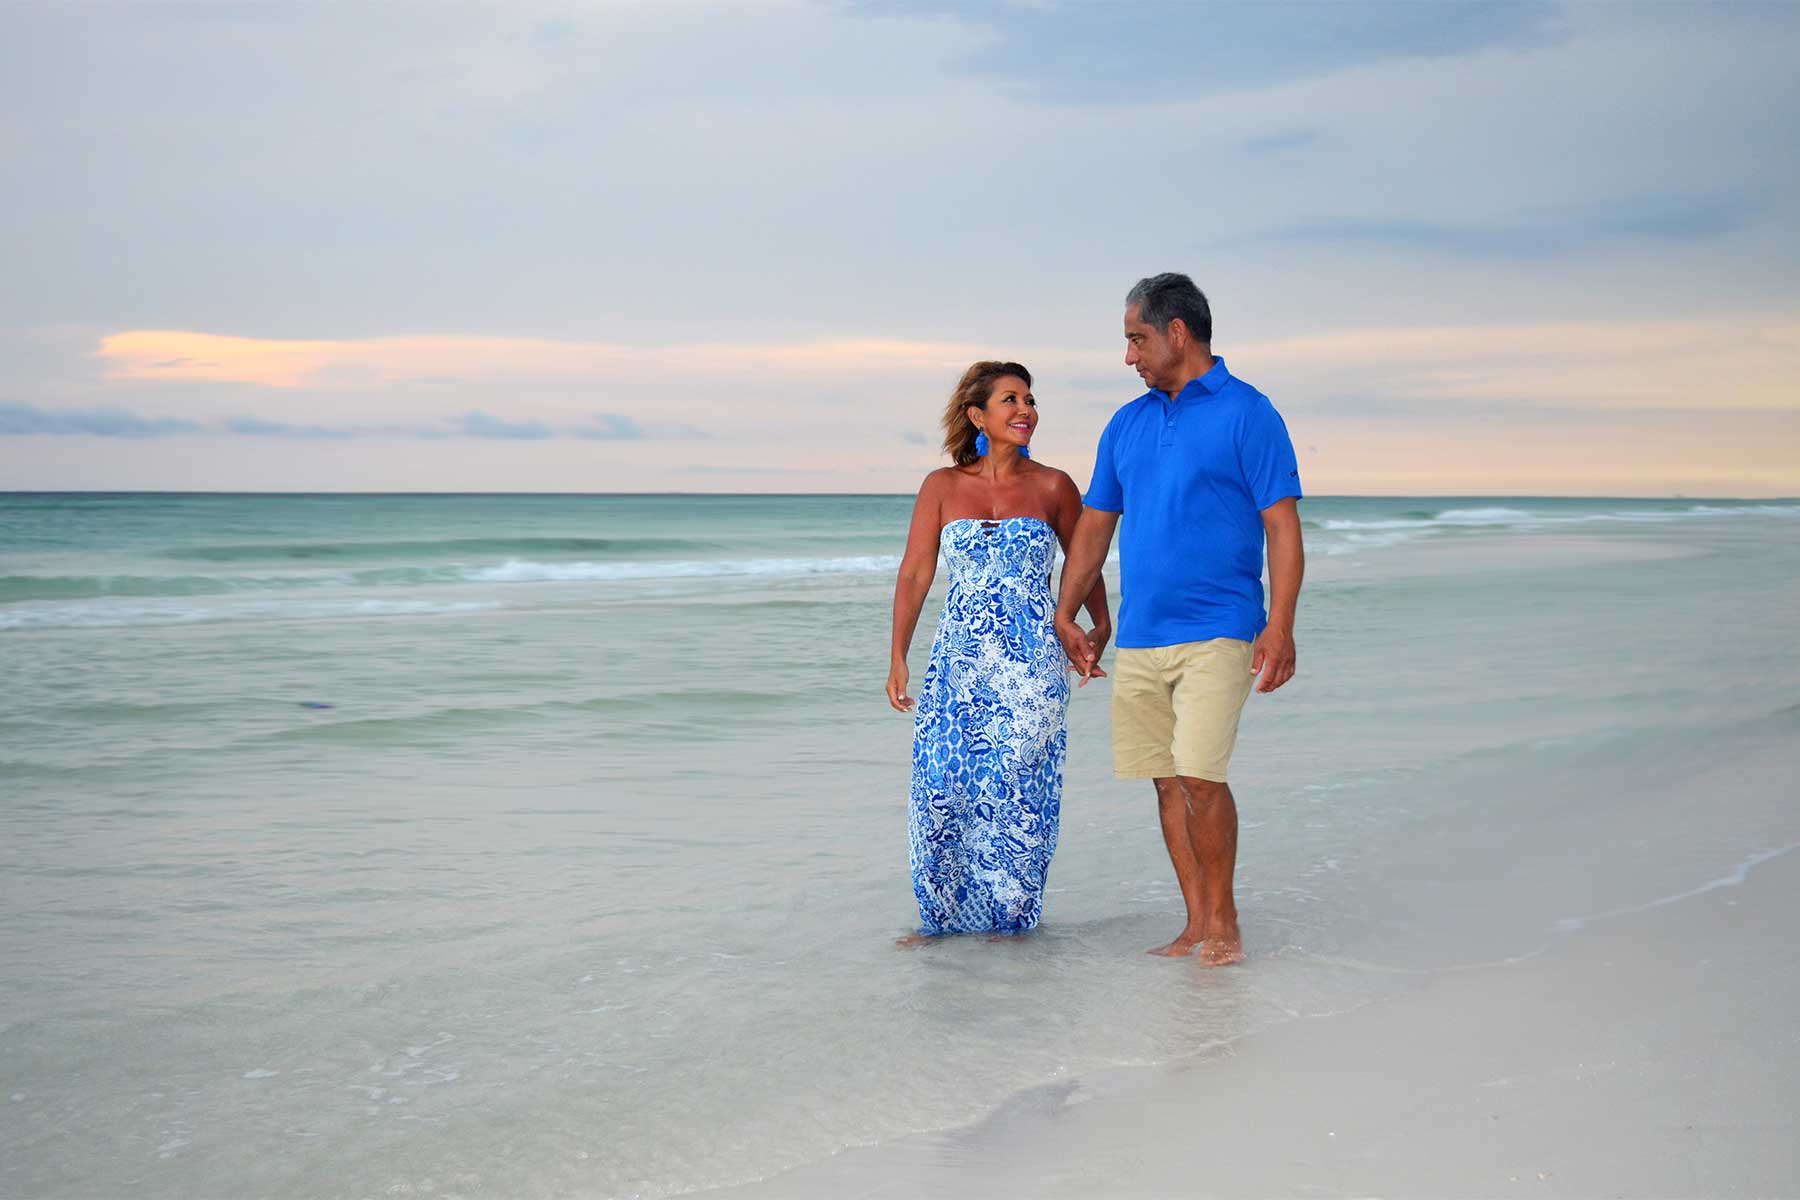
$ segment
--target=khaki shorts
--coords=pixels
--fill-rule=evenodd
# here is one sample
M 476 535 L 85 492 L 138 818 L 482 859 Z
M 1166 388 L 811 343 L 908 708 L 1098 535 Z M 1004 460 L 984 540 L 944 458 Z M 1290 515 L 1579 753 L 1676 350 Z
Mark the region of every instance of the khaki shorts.
M 1219 638 L 1162 647 L 1117 649 L 1112 670 L 1112 711 L 1115 776 L 1122 778 L 1166 778 L 1179 775 L 1224 783 L 1237 736 L 1239 717 L 1253 683 L 1251 643 L 1239 639 Z

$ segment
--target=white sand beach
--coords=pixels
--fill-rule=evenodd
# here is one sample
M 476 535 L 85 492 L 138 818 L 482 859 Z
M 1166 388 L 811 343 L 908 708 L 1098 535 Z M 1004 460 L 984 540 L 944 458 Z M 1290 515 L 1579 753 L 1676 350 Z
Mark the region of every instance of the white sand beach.
M 1353 1012 L 1280 1027 L 1193 1064 L 1157 1071 L 1116 1071 L 1033 1093 L 981 1125 L 877 1150 L 848 1152 L 828 1163 L 726 1196 L 902 1196 L 1005 1193 L 1051 1197 L 1286 1196 L 1784 1196 L 1800 1190 L 1800 1145 L 1797 1141 L 1800 971 L 1778 916 L 1800 904 L 1800 854 L 1763 863 L 1740 887 L 1715 889 L 1668 910 L 1624 916 L 1559 943 L 1538 957 L 1437 975 L 1412 994 Z
M 859 1150 L 720 1196 L 880 1198 L 960 1194 L 1059 1197 L 1419 1196 L 1714 1197 L 1800 1195 L 1800 959 L 1789 924 L 1800 905 L 1800 839 L 1784 840 L 1800 762 L 1800 709 L 1788 709 L 1682 772 L 1659 760 L 1620 774 L 1618 792 L 1596 796 L 1587 755 L 1545 762 L 1560 775 L 1532 780 L 1536 835 L 1497 839 L 1485 858 L 1467 844 L 1483 823 L 1442 830 L 1436 848 L 1463 898 L 1432 913 L 1407 913 L 1410 895 L 1428 906 L 1444 899 L 1430 869 L 1396 869 L 1383 922 L 1395 929 L 1397 965 L 1358 964 L 1414 977 L 1412 986 L 1362 1007 L 1285 1022 L 1164 1068 L 1107 1070 L 1032 1090 L 976 1125 Z M 1459 962 L 1450 953 L 1460 924 L 1480 946 L 1514 922 L 1539 942 L 1495 962 Z M 1630 896 L 1613 910 L 1558 909 L 1579 896 Z M 1536 865 L 1515 866 L 1534 840 L 1544 848 Z M 1502 776 L 1490 775 L 1494 802 L 1504 802 Z

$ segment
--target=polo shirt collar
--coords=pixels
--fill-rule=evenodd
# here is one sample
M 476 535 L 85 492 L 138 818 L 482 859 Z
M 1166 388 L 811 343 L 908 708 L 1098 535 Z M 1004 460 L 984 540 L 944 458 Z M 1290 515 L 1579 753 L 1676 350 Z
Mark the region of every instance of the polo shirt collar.
M 1173 397 L 1159 389 L 1151 389 L 1151 394 L 1165 401 L 1179 401 L 1190 396 L 1197 399 L 1206 398 L 1215 395 L 1222 390 L 1231 377 L 1223 357 L 1216 355 L 1214 365 L 1204 374 L 1188 383 Z

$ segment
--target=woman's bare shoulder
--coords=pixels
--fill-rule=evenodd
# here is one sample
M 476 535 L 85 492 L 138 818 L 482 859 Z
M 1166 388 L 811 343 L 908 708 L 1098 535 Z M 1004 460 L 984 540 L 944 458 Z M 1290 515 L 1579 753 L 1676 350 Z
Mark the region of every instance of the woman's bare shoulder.
M 940 500 L 952 494 L 960 484 L 963 472 L 957 467 L 953 465 L 933 469 L 923 479 L 916 494 L 921 501 Z
M 1032 478 L 1035 485 L 1048 495 L 1062 495 L 1079 490 L 1068 473 L 1059 468 L 1033 461 L 1033 465 L 1036 469 L 1033 473 Z

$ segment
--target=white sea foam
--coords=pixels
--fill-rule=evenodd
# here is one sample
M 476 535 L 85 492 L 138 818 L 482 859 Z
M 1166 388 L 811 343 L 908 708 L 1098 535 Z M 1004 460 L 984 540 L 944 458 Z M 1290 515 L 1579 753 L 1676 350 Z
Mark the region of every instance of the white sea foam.
M 327 600 L 288 598 L 255 601 L 217 597 L 199 604 L 193 596 L 160 598 L 99 598 L 64 602 L 26 601 L 0 609 L 0 630 L 184 624 L 236 620 L 314 619 L 341 617 L 434 615 L 475 612 L 502 607 L 498 602 L 368 598 Z M 437 584 L 599 583 L 722 577 L 790 577 L 887 573 L 898 569 L 899 556 L 870 555 L 811 559 L 786 558 L 664 562 L 541 562 L 514 560 L 495 566 L 457 568 Z
M 1642 903 L 1590 915 L 1560 919 L 1552 926 L 1555 933 L 1579 932 L 1593 922 L 1652 910 L 1681 902 L 1721 888 L 1740 886 L 1747 882 L 1752 870 L 1763 863 L 1786 855 L 1800 848 L 1800 842 L 1749 855 L 1724 875 L 1707 881 L 1694 887 L 1659 897 Z
M 1728 506 L 1697 504 L 1684 509 L 1658 509 L 1610 510 L 1584 513 L 1534 512 L 1501 506 L 1442 510 L 1430 516 L 1382 518 L 1325 518 L 1317 522 L 1320 528 L 1329 532 L 1384 531 L 1408 531 L 1419 534 L 1444 529 L 1499 528 L 1525 530 L 1561 525 L 1603 522 L 1662 524 L 1686 520 L 1727 516 L 1800 516 L 1800 505 L 1765 504 Z
M 1445 510 L 1428 517 L 1405 517 L 1366 519 L 1348 518 L 1327 518 L 1318 522 L 1322 528 L 1331 531 L 1379 530 L 1424 530 L 1446 527 L 1468 527 L 1534 524 L 1542 520 L 1541 516 L 1517 509 L 1493 507 L 1487 508 Z
M 1767 504 L 1732 506 L 1720 506 L 1699 504 L 1693 506 L 1689 511 L 1696 515 L 1757 515 L 1800 516 L 1800 505 L 1790 504 Z
M 227 621 L 299 619 L 306 620 L 352 617 L 441 615 L 476 612 L 501 607 L 493 602 L 448 602 L 417 600 L 347 600 L 332 602 L 269 602 L 231 606 L 198 606 L 180 602 L 120 603 L 112 601 L 90 601 L 58 605 L 22 604 L 0 611 L 0 630 L 161 626 Z
M 1338 539 L 1325 543 L 1323 549 L 1326 555 L 1343 555 L 1363 550 L 1382 548 L 1410 542 L 1428 534 L 1430 530 L 1413 530 L 1395 529 L 1375 532 L 1348 532 Z
M 1351 519 L 1325 519 L 1319 523 L 1322 528 L 1329 531 L 1384 530 L 1423 530 L 1437 523 L 1429 518 L 1409 519 L 1359 520 Z
M 1461 525 L 1513 524 L 1523 521 L 1528 522 L 1536 519 L 1534 514 L 1522 510 L 1503 507 L 1482 507 L 1467 509 L 1449 509 L 1438 513 L 1434 519 L 1438 524 Z
M 470 582 L 501 583 L 647 580 L 722 576 L 802 576 L 886 572 L 899 568 L 899 556 L 855 556 L 823 559 L 764 559 L 668 562 L 604 563 L 589 562 L 551 563 L 511 560 L 500 566 L 466 569 L 462 576 Z

